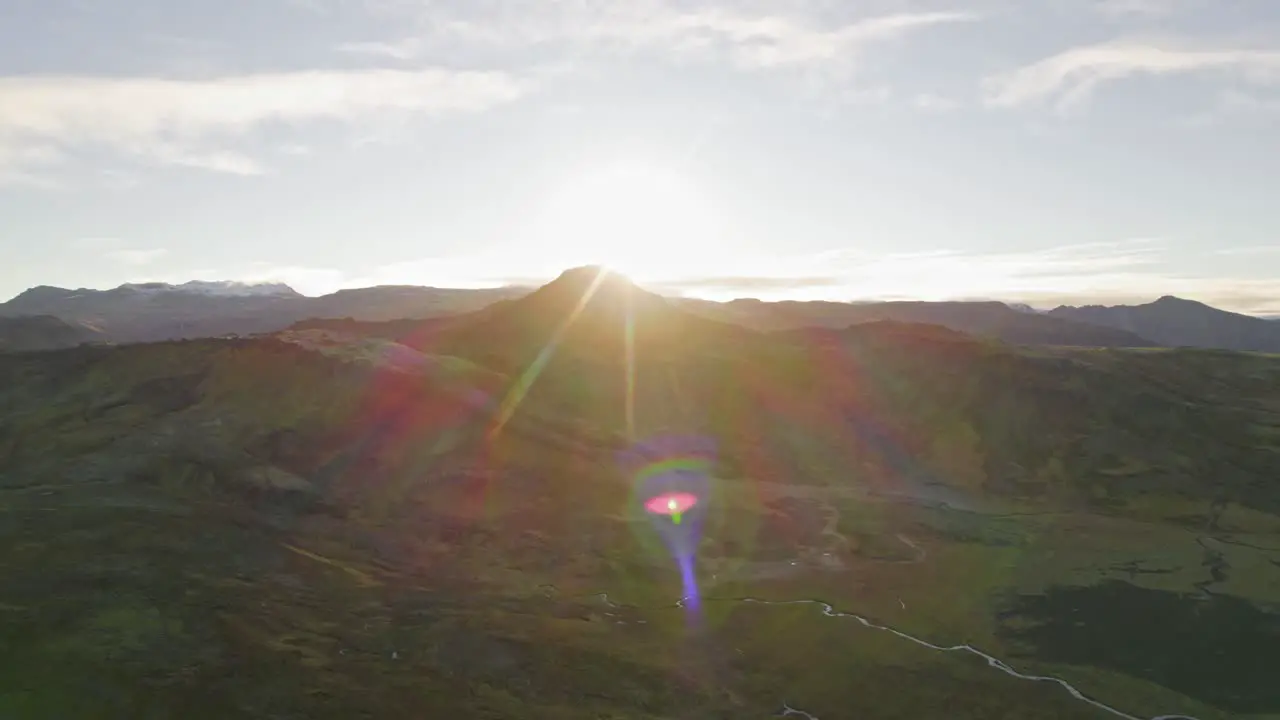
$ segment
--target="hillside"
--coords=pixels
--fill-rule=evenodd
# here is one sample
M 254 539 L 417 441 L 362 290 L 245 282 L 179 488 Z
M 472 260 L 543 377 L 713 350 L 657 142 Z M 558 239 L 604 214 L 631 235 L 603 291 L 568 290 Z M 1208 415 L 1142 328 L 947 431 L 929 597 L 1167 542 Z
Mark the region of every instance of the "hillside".
M 100 339 L 101 335 L 90 328 L 65 322 L 55 317 L 44 315 L 29 315 L 31 316 L 0 317 L 0 352 L 44 350 L 73 347 L 79 344 Z
M 1151 303 L 1134 306 L 1087 306 L 1081 307 L 1061 306 L 1049 312 L 1051 316 L 1134 332 L 1168 346 L 1213 348 L 1265 352 L 1280 352 L 1280 326 L 1266 319 L 1225 311 L 1194 301 L 1166 296 Z
M 1268 673 L 1278 662 L 1280 607 L 1280 361 L 1264 356 L 1200 350 L 1021 348 L 925 324 L 874 321 L 849 328 L 759 332 L 701 317 L 596 269 L 576 269 L 531 294 L 464 315 L 416 321 L 307 323 L 270 337 L 75 348 L 0 358 L 0 538 L 10 550 L 0 562 L 0 717 L 396 718 L 400 717 L 624 719 L 772 717 L 791 707 L 821 718 L 1114 718 L 1052 683 L 1026 681 L 966 652 L 935 649 L 967 643 L 1023 674 L 1057 677 L 1096 703 L 1137 718 L 1176 713 L 1204 720 L 1276 716 L 1280 698 Z M 701 505 L 685 525 L 697 559 L 685 576 L 667 550 L 672 530 L 641 509 L 649 492 L 668 483 L 697 490 Z M 797 601 L 816 599 L 863 619 L 830 616 Z
M 786 301 L 769 303 L 747 299 L 721 303 L 699 300 L 687 299 L 680 301 L 683 307 L 708 317 L 734 322 L 760 330 L 785 330 L 806 327 L 842 328 L 861 323 L 887 320 L 901 322 L 934 324 L 977 336 L 1023 345 L 1118 347 L 1150 347 L 1160 344 L 1128 329 L 1107 327 L 1070 318 L 1020 311 L 1000 302 L 991 301 L 975 302 L 950 301 L 946 302 L 903 301 L 899 302 L 851 303 L 815 301 Z

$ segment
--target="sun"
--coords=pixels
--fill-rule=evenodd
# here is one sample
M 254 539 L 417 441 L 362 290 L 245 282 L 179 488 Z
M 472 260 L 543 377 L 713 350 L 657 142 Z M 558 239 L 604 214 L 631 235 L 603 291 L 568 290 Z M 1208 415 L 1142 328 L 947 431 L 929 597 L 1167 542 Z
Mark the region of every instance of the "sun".
M 713 272 L 717 262 L 724 257 L 722 222 L 699 187 L 681 174 L 642 162 L 618 163 L 583 174 L 552 192 L 535 225 L 539 254 L 564 266 L 592 264 L 604 266 L 638 281 L 694 277 Z

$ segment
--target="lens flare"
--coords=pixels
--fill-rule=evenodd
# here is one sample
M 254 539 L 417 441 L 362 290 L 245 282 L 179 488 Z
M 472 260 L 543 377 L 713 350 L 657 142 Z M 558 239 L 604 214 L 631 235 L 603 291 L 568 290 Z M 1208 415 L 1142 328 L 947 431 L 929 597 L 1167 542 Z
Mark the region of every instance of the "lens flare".
M 673 523 L 677 525 L 681 524 L 683 514 L 695 506 L 699 500 L 695 495 L 685 492 L 670 492 L 651 498 L 645 505 L 646 510 L 652 514 L 670 517 Z

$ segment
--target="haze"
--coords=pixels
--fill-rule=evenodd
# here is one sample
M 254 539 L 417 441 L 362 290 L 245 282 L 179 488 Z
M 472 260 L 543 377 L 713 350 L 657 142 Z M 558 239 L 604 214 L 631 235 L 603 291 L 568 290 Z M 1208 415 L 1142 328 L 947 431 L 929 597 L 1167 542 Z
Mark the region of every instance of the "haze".
M 1246 313 L 1279 313 L 1280 222 L 1273 207 L 1280 148 L 1275 141 L 1280 105 L 1280 8 L 1269 2 L 1192 0 L 873 2 L 516 2 L 509 0 L 261 0 L 106 3 L 16 0 L 0 10 L 0 297 L 36 284 L 104 288 L 130 281 L 212 279 L 286 282 L 305 294 L 383 283 L 477 286 L 544 280 L 571 265 L 602 261 L 648 284 L 697 296 L 848 299 L 989 297 L 1037 304 L 1143 302 L 1171 293 Z

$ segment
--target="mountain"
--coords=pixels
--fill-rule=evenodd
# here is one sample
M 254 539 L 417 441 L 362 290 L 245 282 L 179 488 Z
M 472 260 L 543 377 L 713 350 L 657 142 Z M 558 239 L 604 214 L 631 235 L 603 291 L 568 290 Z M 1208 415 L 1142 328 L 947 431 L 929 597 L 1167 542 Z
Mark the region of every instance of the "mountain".
M 397 318 L 416 318 L 471 311 L 497 300 L 529 291 L 516 288 L 473 290 L 388 286 L 341 291 L 316 298 L 301 295 L 285 285 L 194 281 L 177 285 L 162 283 L 126 284 L 108 291 L 66 289 L 46 286 L 35 287 L 0 305 L 0 316 L 53 315 L 71 323 L 90 324 L 113 342 L 144 342 L 168 339 L 247 335 L 281 330 L 300 320 L 313 317 L 348 317 L 373 320 Z
M 348 318 L 371 321 L 382 321 L 406 318 L 416 319 L 471 312 L 498 301 L 528 294 L 530 288 L 514 287 L 464 289 L 411 286 L 377 286 L 366 288 L 348 289 L 307 300 L 306 317 L 321 318 Z
M 98 340 L 100 335 L 88 327 L 72 325 L 52 316 L 44 315 L 0 317 L 0 352 L 44 350 L 73 347 L 82 343 Z
M 1040 314 L 1041 311 L 1025 303 L 1003 303 L 1010 308 L 1016 311 L 1031 314 Z
M 1051 316 L 1084 323 L 1115 328 L 1136 333 L 1168 346 L 1214 348 L 1266 352 L 1280 352 L 1280 326 L 1261 318 L 1221 310 L 1202 303 L 1170 296 L 1165 296 L 1151 303 L 1135 306 L 1061 306 L 1049 312 Z
M 704 316 L 735 322 L 755 329 L 772 330 L 792 329 L 809 326 L 838 328 L 861 323 L 884 320 L 941 325 L 958 331 L 1017 344 L 1038 345 L 1115 347 L 1150 347 L 1159 344 L 1139 333 L 1032 312 L 994 301 L 844 303 L 820 301 L 789 301 L 768 303 L 746 298 L 725 303 L 686 299 L 680 302 L 685 307 Z
M 304 297 L 285 285 L 195 281 L 177 285 L 161 283 L 126 284 L 110 291 L 72 290 L 43 286 L 31 289 L 0 305 L 0 316 L 40 314 L 57 316 L 69 322 L 91 324 L 113 342 L 133 342 L 275 332 L 307 319 L 351 319 L 357 321 L 415 320 L 474 312 L 499 301 L 517 298 L 529 293 L 528 288 L 448 289 L 411 286 L 384 286 L 344 290 L 316 298 Z M 837 327 L 878 320 L 938 324 L 963 332 L 1018 344 L 1115 347 L 1144 347 L 1158 344 L 1130 331 L 1041 314 L 995 302 L 897 302 L 860 304 L 828 302 L 764 302 L 750 299 L 721 303 L 691 299 L 670 299 L 673 304 L 704 317 L 759 330 L 791 329 L 808 326 Z
M 182 293 L 222 297 L 259 297 L 266 296 L 298 298 L 303 297 L 287 285 L 280 283 L 248 283 L 233 281 L 191 281 L 177 285 L 159 282 L 145 283 L 126 283 L 119 288 L 139 293 L 156 294 Z
M 275 334 L 0 354 L 0 540 L 6 549 L 0 595 L 0 717 L 369 718 L 401 717 L 623 719 L 768 717 L 790 710 L 824 718 L 981 717 L 1055 718 L 1106 715 L 1222 720 L 1280 713 L 1273 668 L 1280 664 L 1280 357 L 1202 349 L 1021 346 L 928 324 L 890 320 L 763 331 L 705 317 L 595 268 L 575 268 L 533 292 L 463 314 L 391 321 L 308 320 Z M 649 502 L 676 490 L 695 498 L 678 521 Z

